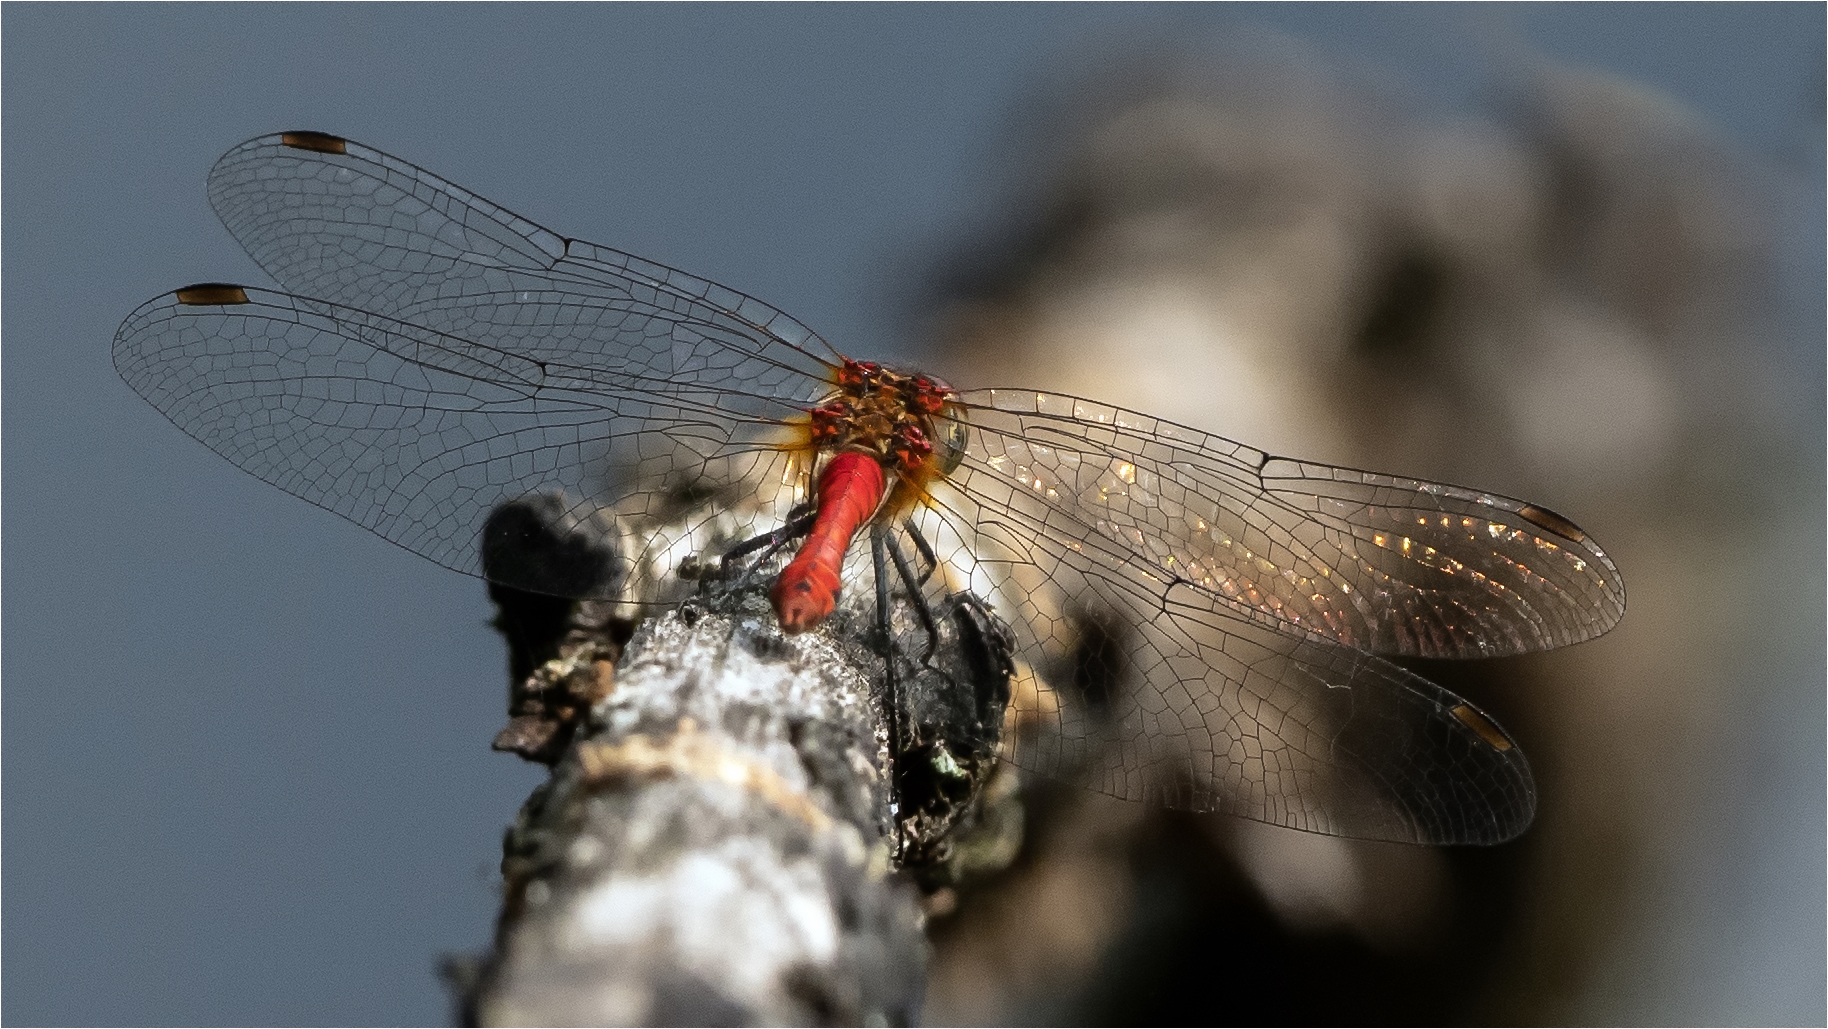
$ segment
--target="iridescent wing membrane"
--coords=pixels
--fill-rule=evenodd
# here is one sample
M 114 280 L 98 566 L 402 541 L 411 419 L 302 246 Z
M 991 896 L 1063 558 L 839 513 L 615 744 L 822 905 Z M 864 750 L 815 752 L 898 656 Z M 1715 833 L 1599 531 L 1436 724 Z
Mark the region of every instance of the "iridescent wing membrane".
M 1101 790 L 1325 832 L 1421 842 L 1498 842 L 1527 826 L 1535 803 L 1527 762 L 1492 720 L 1460 699 L 1374 655 L 1469 657 L 1541 650 L 1602 634 L 1623 612 L 1623 589 L 1612 563 L 1570 523 L 1529 504 L 1448 486 L 1277 459 L 1218 437 L 1103 405 L 1026 390 L 963 393 L 958 409 L 971 440 L 963 463 L 913 517 L 941 555 L 950 582 L 992 598 L 1014 625 L 1027 666 L 1060 677 L 1098 631 L 1114 636 L 1110 702 L 1040 704 L 1054 731 L 1019 746 L 1017 763 L 1047 774 L 1089 774 Z M 178 425 L 248 471 L 452 569 L 479 575 L 478 533 L 495 505 L 536 494 L 565 496 L 581 521 L 603 509 L 648 525 L 690 496 L 713 497 L 685 537 L 632 541 L 636 547 L 705 550 L 777 526 L 807 485 L 789 426 L 828 393 L 836 353 L 807 328 L 751 297 L 630 255 L 558 236 L 401 160 L 334 137 L 297 133 L 252 140 L 226 154 L 210 173 L 210 202 L 251 256 L 293 293 L 181 291 L 149 302 L 124 322 L 114 346 L 122 377 Z M 495 568 L 492 578 L 527 589 L 611 598 L 610 586 L 575 586 Z

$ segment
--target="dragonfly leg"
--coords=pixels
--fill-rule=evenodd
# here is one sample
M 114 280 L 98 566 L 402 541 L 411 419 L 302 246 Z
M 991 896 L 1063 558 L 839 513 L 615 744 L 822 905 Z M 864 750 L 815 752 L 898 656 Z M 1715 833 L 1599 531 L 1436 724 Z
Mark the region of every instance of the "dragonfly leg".
M 897 685 L 897 660 L 888 577 L 886 552 L 889 544 L 884 530 L 879 526 L 871 526 L 871 546 L 877 602 L 877 621 L 884 643 L 884 676 L 883 709 L 889 756 L 889 782 L 895 782 L 895 773 L 901 759 L 900 706 Z M 891 800 L 891 822 L 895 827 L 895 857 L 900 860 L 902 848 L 901 820 Z
M 746 540 L 727 551 L 721 558 L 721 568 L 726 579 L 734 563 L 759 550 L 761 554 L 749 563 L 732 588 L 732 592 L 740 592 L 748 586 L 757 571 L 786 544 L 807 535 L 813 524 L 816 513 L 809 505 L 801 505 L 789 513 L 789 520 L 778 529 Z
M 939 567 L 940 563 L 936 553 L 919 529 L 913 518 L 905 518 L 902 526 L 927 565 L 927 569 L 919 578 L 918 585 L 923 587 Z
M 917 578 L 910 563 L 892 538 L 887 538 L 887 532 L 882 532 L 885 539 L 884 545 L 907 589 L 909 599 L 927 634 L 927 647 L 921 659 L 922 666 L 930 666 L 940 640 L 940 633 L 933 613 L 921 588 L 938 565 L 932 562 L 926 574 Z M 926 556 L 932 552 L 926 545 L 924 539 L 916 535 L 917 545 Z M 907 527 L 912 528 L 911 521 Z

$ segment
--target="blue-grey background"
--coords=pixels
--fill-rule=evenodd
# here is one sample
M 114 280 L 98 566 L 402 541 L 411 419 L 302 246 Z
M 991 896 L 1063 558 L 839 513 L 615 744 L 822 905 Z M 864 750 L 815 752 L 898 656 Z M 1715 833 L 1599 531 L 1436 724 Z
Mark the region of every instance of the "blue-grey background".
M 1823 12 L 1819 5 L 1470 8 L 1222 6 L 108 7 L 8 5 L 0 16 L 4 257 L 4 990 L 0 1016 L 10 1023 L 423 1023 L 449 1018 L 433 969 L 438 954 L 484 947 L 492 929 L 500 829 L 541 774 L 486 747 L 504 717 L 504 657 L 482 588 L 248 477 L 183 436 L 115 378 L 107 347 L 120 318 L 155 293 L 196 280 L 262 280 L 215 220 L 201 192 L 206 169 L 227 148 L 262 132 L 311 127 L 355 138 L 420 164 L 555 229 L 689 269 L 769 300 L 859 355 L 914 351 L 920 283 L 1023 186 L 1005 141 L 1108 45 L 1225 38 L 1235 25 L 1288 34 L 1335 61 L 1380 71 L 1394 91 L 1448 107 L 1487 102 L 1521 54 L 1636 78 L 1689 106 L 1747 156 L 1809 185 L 1783 248 L 1783 279 L 1819 300 L 1822 276 Z M 1661 953 L 1658 981 L 1743 968 L 1703 1000 L 1645 995 L 1607 1011 L 1658 1020 L 1821 1020 L 1823 785 L 1820 731 L 1774 737 L 1775 760 L 1818 770 L 1795 796 L 1753 798 L 1767 810 L 1746 829 L 1764 860 L 1743 862 L 1744 841 L 1697 840 L 1693 892 L 1671 904 L 1754 913 Z M 1821 380 L 1820 336 L 1804 336 L 1796 373 Z M 1819 696 L 1801 714 L 1820 723 Z

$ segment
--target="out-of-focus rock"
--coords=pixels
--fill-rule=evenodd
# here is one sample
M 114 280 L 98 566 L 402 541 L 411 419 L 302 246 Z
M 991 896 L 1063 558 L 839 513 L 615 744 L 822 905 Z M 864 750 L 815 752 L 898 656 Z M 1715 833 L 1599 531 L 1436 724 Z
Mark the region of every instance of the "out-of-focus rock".
M 1420 669 L 1499 714 L 1527 746 L 1541 787 L 1538 824 L 1521 840 L 1491 851 L 1432 850 L 1338 840 L 1136 808 L 1044 788 L 1025 857 L 939 922 L 928 1017 L 944 1021 L 1224 1018 L 1606 1020 L 1657 1008 L 1655 969 L 1672 967 L 1670 936 L 1722 902 L 1718 881 L 1695 876 L 1723 853 L 1760 785 L 1724 771 L 1747 763 L 1774 712 L 1797 706 L 1819 726 L 1823 475 L 1820 412 L 1809 422 L 1774 277 L 1769 180 L 1678 104 L 1632 83 L 1581 72 L 1541 68 L 1490 118 L 1424 117 L 1313 64 L 1183 59 L 1151 70 L 1148 87 L 1113 87 L 1096 111 L 1050 113 L 1071 128 L 1041 168 L 1043 200 L 949 283 L 940 318 L 944 370 L 967 384 L 1027 386 L 1119 403 L 1293 456 L 1461 482 L 1539 501 L 1573 518 L 1606 545 L 1630 583 L 1631 610 L 1608 638 L 1542 657 Z

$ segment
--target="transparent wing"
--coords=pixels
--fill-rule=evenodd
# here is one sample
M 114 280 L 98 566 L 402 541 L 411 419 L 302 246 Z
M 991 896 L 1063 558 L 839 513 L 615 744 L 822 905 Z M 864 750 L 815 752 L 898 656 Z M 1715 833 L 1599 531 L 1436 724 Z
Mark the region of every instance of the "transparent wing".
M 1096 548 L 1108 563 L 1147 576 L 1162 604 L 1201 609 L 1298 635 L 1312 633 L 1370 653 L 1433 658 L 1464 658 L 1518 654 L 1568 645 L 1604 634 L 1623 616 L 1623 581 L 1605 553 L 1575 525 L 1536 505 L 1460 487 L 1271 457 L 1244 445 L 1145 415 L 1070 397 L 1012 389 L 965 393 L 973 442 L 968 452 L 973 490 L 1025 491 L 1024 504 L 1044 514 L 1035 527 L 1061 548 Z
M 1574 526 L 1532 505 L 1454 487 L 1275 459 L 1250 448 L 1132 412 L 1057 395 L 997 390 L 962 395 L 970 435 L 963 463 L 936 493 L 922 530 L 940 536 L 954 576 L 999 601 L 1017 627 L 1024 661 L 1056 689 L 1030 700 L 1027 716 L 1050 730 L 1022 740 L 1014 760 L 1045 775 L 1090 776 L 1104 792 L 1349 836 L 1433 843 L 1499 842 L 1523 830 L 1534 814 L 1534 789 L 1525 757 L 1490 715 L 1374 654 L 1463 657 L 1546 649 L 1598 635 L 1617 621 L 1623 606 L 1622 583 L 1607 557 Z
M 240 287 L 209 285 L 178 290 L 143 305 L 122 324 L 114 343 L 115 365 L 127 383 L 186 432 L 256 476 L 451 569 L 482 576 L 479 543 L 495 506 L 537 494 L 561 496 L 573 521 L 611 533 L 619 520 L 652 525 L 716 494 L 726 501 L 673 538 L 636 538 L 624 557 L 640 567 L 655 547 L 707 548 L 775 525 L 800 488 L 781 423 L 824 389 L 821 381 L 783 369 L 704 335 L 704 323 L 657 309 L 543 298 L 536 294 L 504 307 L 486 296 L 439 309 L 468 327 L 470 339 L 318 300 Z M 545 569 L 492 567 L 492 580 L 532 591 L 610 599 L 619 596 L 617 582 L 572 582 Z M 622 347 L 630 339 L 671 339 L 671 349 Z
M 991 599 L 1014 629 L 1023 681 L 1014 694 L 1006 754 L 1016 765 L 1048 777 L 1084 783 L 1109 795 L 1200 811 L 1217 811 L 1298 829 L 1362 838 L 1433 844 L 1502 842 L 1528 827 L 1536 805 L 1526 757 L 1490 716 L 1443 689 L 1376 656 L 1309 634 L 1168 602 L 1149 574 L 1095 546 L 1059 549 L 1035 534 L 1035 510 L 978 489 L 936 488 L 934 505 L 912 516 L 951 568 L 952 579 Z
M 658 375 L 692 370 L 679 362 L 712 360 L 716 350 L 684 335 L 719 341 L 754 365 L 767 364 L 821 378 L 836 355 L 825 341 L 794 319 L 758 300 L 696 276 L 606 247 L 564 238 L 408 162 L 357 143 L 318 133 L 296 132 L 258 137 L 227 152 L 211 170 L 206 191 L 220 219 L 253 259 L 290 292 L 388 316 L 435 330 L 524 350 L 539 338 L 525 330 L 547 315 L 548 307 L 517 311 L 517 302 L 592 304 L 654 321 L 647 332 L 617 332 L 613 340 L 627 364 Z M 472 316 L 480 309 L 492 315 L 479 325 Z

